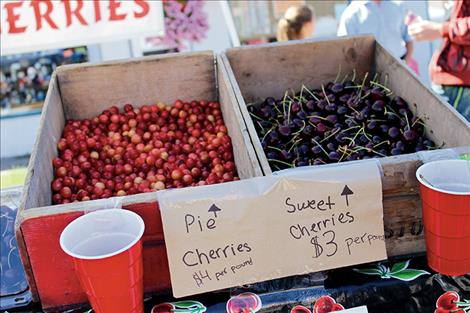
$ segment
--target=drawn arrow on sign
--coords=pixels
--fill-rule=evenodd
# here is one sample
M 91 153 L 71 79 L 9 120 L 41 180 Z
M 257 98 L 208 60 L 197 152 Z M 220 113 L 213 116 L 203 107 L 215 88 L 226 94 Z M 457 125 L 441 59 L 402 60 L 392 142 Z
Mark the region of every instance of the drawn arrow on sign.
M 213 212 L 216 218 L 217 218 L 217 212 L 222 210 L 214 204 L 212 204 L 208 211 L 209 212 Z
M 341 194 L 343 196 L 345 196 L 347 206 L 349 206 L 348 196 L 354 194 L 352 190 L 346 185 L 345 185 Z

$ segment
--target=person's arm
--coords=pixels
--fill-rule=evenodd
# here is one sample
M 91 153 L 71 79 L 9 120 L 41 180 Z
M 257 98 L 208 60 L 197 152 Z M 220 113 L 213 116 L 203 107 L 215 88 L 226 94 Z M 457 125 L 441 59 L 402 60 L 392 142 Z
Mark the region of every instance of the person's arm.
M 449 22 L 442 23 L 438 23 L 429 21 L 424 21 L 415 23 L 409 26 L 409 32 L 412 37 L 416 40 L 421 41 L 430 41 L 438 39 L 443 37 L 445 38 L 449 38 L 450 41 L 459 45 L 470 45 L 470 17 L 464 17 L 455 19 Z

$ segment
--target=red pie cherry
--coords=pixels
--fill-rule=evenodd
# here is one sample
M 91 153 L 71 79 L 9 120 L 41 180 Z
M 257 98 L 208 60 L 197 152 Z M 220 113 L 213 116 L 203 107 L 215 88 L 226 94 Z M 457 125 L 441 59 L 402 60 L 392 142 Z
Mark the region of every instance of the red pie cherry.
M 331 312 L 340 311 L 345 310 L 345 309 L 341 304 L 337 303 L 335 303 L 332 307 Z
M 342 304 L 336 303 L 335 303 L 331 309 L 331 312 L 342 311 L 344 310 L 344 306 L 340 305 Z
M 163 303 L 158 305 L 157 305 L 153 307 L 151 313 L 169 313 L 173 312 L 173 311 L 175 307 L 170 303 Z
M 296 306 L 291 309 L 291 313 L 311 313 L 311 311 L 307 308 L 301 305 L 298 305 Z
M 333 311 L 333 308 L 336 303 L 336 302 L 332 297 L 328 296 L 323 296 L 316 300 L 314 307 L 313 308 L 313 313 L 327 313 Z
M 447 291 L 439 297 L 436 303 L 436 307 L 448 310 L 454 310 L 458 308 L 457 304 L 454 303 L 457 302 L 461 299 L 460 298 L 457 292 L 451 291 Z
M 246 292 L 230 298 L 227 303 L 226 308 L 228 313 L 251 313 L 259 311 L 261 307 L 261 300 L 258 295 L 254 294 L 255 293 Z

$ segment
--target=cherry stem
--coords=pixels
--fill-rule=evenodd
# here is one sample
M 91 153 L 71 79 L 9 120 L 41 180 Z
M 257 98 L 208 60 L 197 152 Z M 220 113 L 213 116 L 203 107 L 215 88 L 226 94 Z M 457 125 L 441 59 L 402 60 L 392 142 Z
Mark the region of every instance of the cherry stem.
M 319 100 L 314 94 L 314 93 L 311 92 L 308 88 L 303 85 L 302 86 L 302 90 L 305 89 L 316 101 L 320 101 Z
M 268 159 L 268 162 L 276 162 L 287 166 L 291 168 L 294 167 L 293 164 L 292 164 L 285 162 L 275 159 Z
M 341 63 L 339 63 L 339 69 L 334 81 L 334 83 L 336 83 L 340 76 L 341 72 Z
M 328 104 L 331 105 L 331 104 L 327 95 L 326 94 L 323 83 L 322 86 L 322 90 L 326 100 L 327 100 Z

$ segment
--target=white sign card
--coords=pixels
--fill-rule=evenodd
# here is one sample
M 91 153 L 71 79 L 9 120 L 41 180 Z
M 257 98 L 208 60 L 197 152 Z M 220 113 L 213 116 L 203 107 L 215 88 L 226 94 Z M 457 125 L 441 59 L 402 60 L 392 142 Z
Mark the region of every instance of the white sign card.
M 141 0 L 95 0 L 91 1 L 75 0 L 54 1 L 50 0 L 31 1 L 1 0 L 0 5 L 1 14 L 0 25 L 1 55 L 59 48 L 64 48 L 116 40 L 129 39 L 137 35 L 150 35 L 157 36 L 163 34 L 163 7 L 161 1 Z
M 348 309 L 342 311 L 340 312 L 349 313 L 368 313 L 368 310 L 366 306 L 362 306 L 360 307 L 359 307 Z
M 261 177 L 223 184 L 163 191 L 158 193 L 158 200 L 161 211 L 174 297 L 180 297 L 267 280 L 386 259 L 383 219 L 381 176 L 376 162 L 362 162 L 334 167 L 318 167 L 308 168 L 281 175 Z

